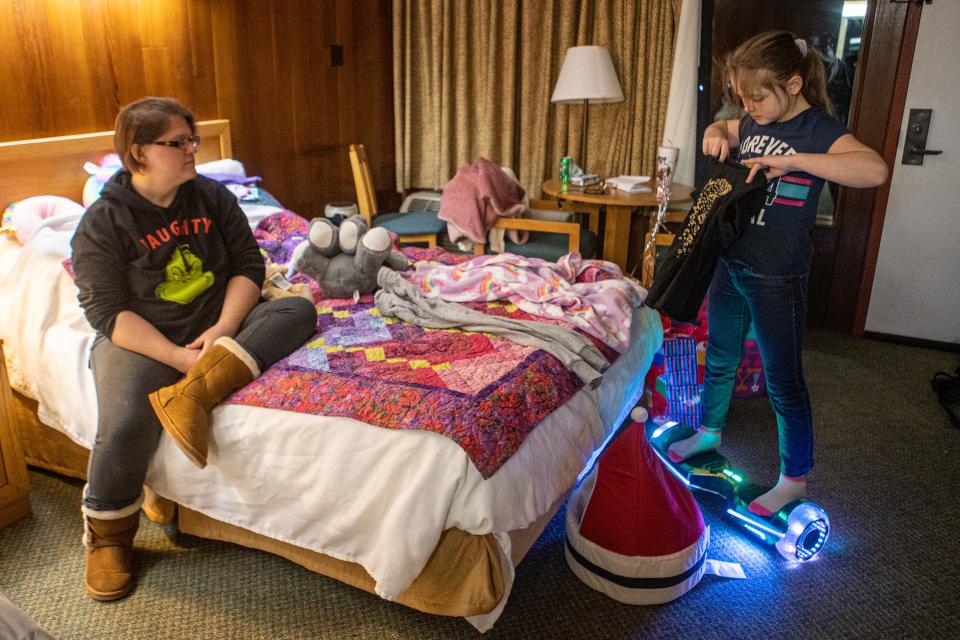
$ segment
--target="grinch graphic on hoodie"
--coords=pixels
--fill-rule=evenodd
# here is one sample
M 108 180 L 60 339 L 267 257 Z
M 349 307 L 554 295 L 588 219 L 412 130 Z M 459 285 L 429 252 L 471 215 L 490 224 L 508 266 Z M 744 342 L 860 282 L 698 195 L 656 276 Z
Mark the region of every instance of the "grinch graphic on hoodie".
M 188 304 L 212 285 L 214 281 L 213 273 L 209 271 L 204 271 L 202 261 L 191 252 L 189 245 L 185 244 L 176 247 L 170 260 L 165 268 L 165 280 L 156 286 L 155 291 L 158 298 L 183 305 Z
M 217 182 L 201 176 L 182 184 L 169 208 L 160 207 L 146 200 L 132 186 L 129 172 L 120 171 L 107 183 L 100 197 L 83 216 L 71 242 L 73 267 L 79 292 L 78 299 L 91 326 L 106 338 L 111 336 L 117 314 L 126 309 L 136 313 L 152 324 L 171 341 L 180 345 L 187 344 L 217 321 L 225 298 L 227 284 L 232 277 L 242 275 L 262 287 L 264 275 L 264 261 L 246 219 L 233 194 Z

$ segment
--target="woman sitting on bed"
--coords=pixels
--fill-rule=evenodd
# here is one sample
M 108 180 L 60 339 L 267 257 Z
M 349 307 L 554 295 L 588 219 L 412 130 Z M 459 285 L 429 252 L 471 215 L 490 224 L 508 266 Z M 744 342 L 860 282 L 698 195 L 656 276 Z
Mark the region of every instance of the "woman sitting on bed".
M 82 506 L 85 523 L 86 591 L 97 600 L 115 600 L 127 594 L 132 586 L 132 543 L 138 527 L 144 477 L 164 428 L 189 459 L 201 468 L 206 465 L 209 413 L 218 402 L 304 343 L 314 332 L 317 315 L 312 303 L 298 296 L 259 302 L 265 269 L 263 258 L 235 198 L 225 187 L 196 173 L 195 154 L 200 142 L 192 113 L 171 98 L 144 98 L 125 107 L 117 116 L 114 143 L 123 165 L 83 217 L 71 243 L 80 305 L 97 335 L 90 358 L 98 400 L 98 429 L 90 459 Z

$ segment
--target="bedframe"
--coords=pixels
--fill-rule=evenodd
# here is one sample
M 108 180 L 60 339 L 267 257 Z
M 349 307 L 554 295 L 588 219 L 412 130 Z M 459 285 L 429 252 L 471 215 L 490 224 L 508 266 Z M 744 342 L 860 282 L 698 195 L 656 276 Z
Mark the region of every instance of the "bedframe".
M 633 345 L 609 370 L 599 390 L 582 389 L 534 428 L 511 460 L 489 479 L 478 479 L 475 469 L 464 470 L 473 486 L 471 495 L 455 499 L 480 502 L 487 521 L 507 508 L 499 505 L 507 492 L 522 493 L 524 515 L 502 519 L 510 523 L 504 531 L 495 522 L 467 529 L 445 525 L 420 573 L 396 593 L 379 585 L 361 559 L 335 549 L 325 554 L 293 537 L 280 535 L 232 516 L 214 517 L 222 512 L 171 494 L 176 492 L 157 478 L 194 472 L 188 462 L 182 467 L 175 448 L 164 435 L 147 480 L 157 491 L 146 488 L 145 514 L 155 521 L 176 522 L 182 533 L 240 544 L 280 555 L 309 569 L 424 612 L 450 616 L 463 616 L 481 631 L 490 628 L 503 609 L 513 581 L 514 570 L 566 498 L 579 473 L 636 402 L 642 389 L 643 375 L 662 340 L 659 318 L 654 311 L 642 307 L 634 312 Z M 112 150 L 112 131 L 89 134 L 0 143 L 0 206 L 32 195 L 51 194 L 78 200 L 85 176 L 80 167 Z M 12 419 L 20 435 L 28 464 L 72 477 L 85 479 L 89 439 L 61 423 L 70 422 L 32 397 L 31 381 L 12 363 L 29 363 L 29 348 L 17 349 L 17 327 L 0 325 L 0 339 L 4 339 L 10 376 L 14 401 Z M 203 141 L 198 154 L 200 162 L 231 156 L 230 127 L 225 119 L 197 123 Z M 0 236 L 0 306 L 16 305 L 11 284 L 2 282 L 19 255 L 12 238 Z M 361 424 L 363 438 L 389 438 L 417 449 L 436 434 L 380 429 Z M 276 411 L 235 406 L 214 415 L 214 435 L 232 427 L 224 416 L 239 411 Z M 302 417 L 304 424 L 321 425 L 322 417 L 278 412 Z M 212 452 L 211 467 L 217 467 L 216 453 Z M 545 455 L 543 445 L 556 451 Z M 534 484 L 518 479 L 538 479 Z M 539 475 L 549 476 L 541 485 Z M 88 326 L 78 329 L 93 334 Z

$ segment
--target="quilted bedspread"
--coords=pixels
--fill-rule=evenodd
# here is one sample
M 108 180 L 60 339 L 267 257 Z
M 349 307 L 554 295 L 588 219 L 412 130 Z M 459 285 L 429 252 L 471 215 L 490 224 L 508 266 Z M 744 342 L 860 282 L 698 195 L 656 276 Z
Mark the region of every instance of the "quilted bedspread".
M 484 478 L 490 477 L 516 451 L 536 424 L 572 396 L 583 384 L 555 358 L 545 352 L 488 334 L 451 330 L 429 330 L 380 315 L 369 295 L 357 300 L 317 300 L 318 318 L 317 333 L 302 347 L 267 370 L 262 376 L 230 397 L 228 402 L 323 415 L 347 417 L 384 428 L 429 430 L 452 439 L 466 452 Z M 307 230 L 306 221 L 289 213 L 280 213 L 263 220 L 254 232 L 268 260 L 283 264 Z M 466 305 L 486 313 L 522 319 L 536 319 L 511 304 L 491 302 Z M 466 258 L 436 250 L 408 250 L 409 257 L 450 263 Z M 617 354 L 594 340 L 612 362 Z

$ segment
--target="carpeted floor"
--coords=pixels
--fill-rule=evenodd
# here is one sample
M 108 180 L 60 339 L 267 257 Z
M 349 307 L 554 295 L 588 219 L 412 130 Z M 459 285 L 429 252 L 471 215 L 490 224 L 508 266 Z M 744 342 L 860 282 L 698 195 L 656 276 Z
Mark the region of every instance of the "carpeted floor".
M 496 639 L 761 638 L 960 638 L 960 431 L 951 427 L 928 384 L 934 371 L 955 369 L 958 355 L 810 331 L 804 360 L 815 412 L 817 467 L 810 489 L 831 515 L 834 532 L 819 560 L 791 569 L 769 548 L 759 547 L 720 517 L 719 504 L 701 502 L 713 533 L 710 557 L 742 563 L 748 579 L 741 581 L 705 577 L 698 587 L 677 601 L 657 607 L 629 607 L 590 590 L 570 574 L 563 557 L 563 511 L 556 517 L 519 568 L 512 595 L 499 622 L 485 637 Z M 478 638 L 466 621 L 426 615 L 382 600 L 263 553 L 177 534 L 174 528 L 144 521 L 137 539 L 140 584 L 124 601 L 102 605 L 83 595 L 79 482 L 31 471 L 33 516 L 0 530 L 0 589 L 60 640 L 151 638 L 308 639 Z M 735 400 L 723 450 L 757 481 L 774 481 L 777 467 L 775 424 L 767 399 Z

